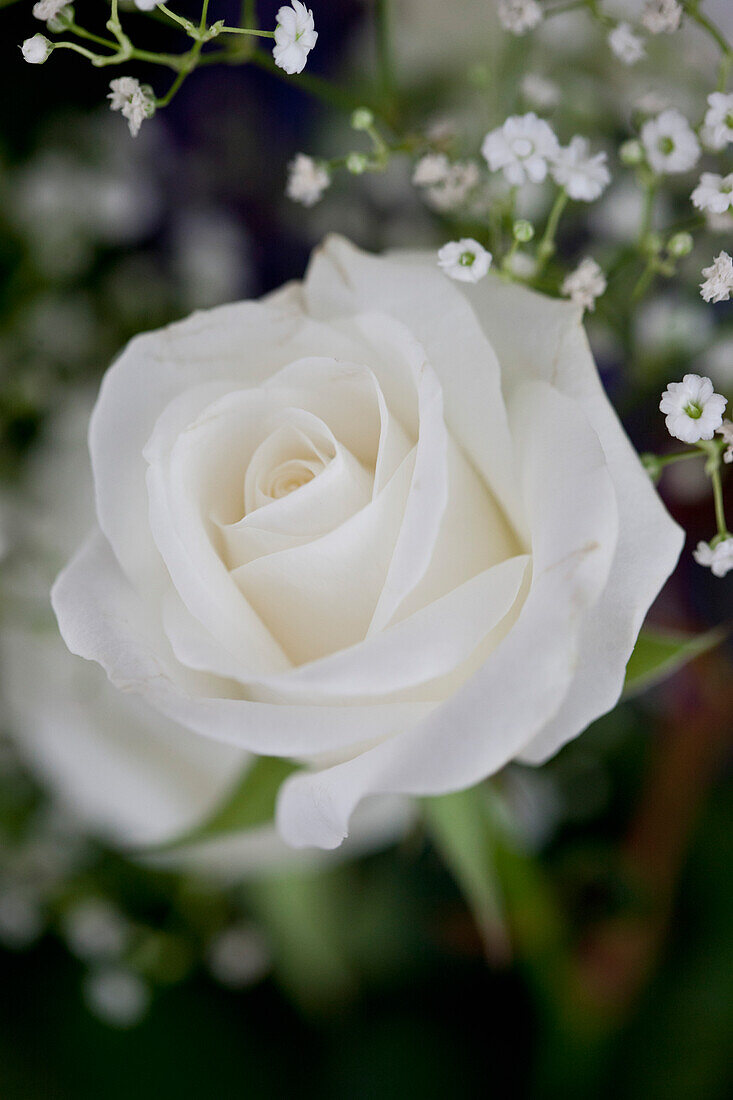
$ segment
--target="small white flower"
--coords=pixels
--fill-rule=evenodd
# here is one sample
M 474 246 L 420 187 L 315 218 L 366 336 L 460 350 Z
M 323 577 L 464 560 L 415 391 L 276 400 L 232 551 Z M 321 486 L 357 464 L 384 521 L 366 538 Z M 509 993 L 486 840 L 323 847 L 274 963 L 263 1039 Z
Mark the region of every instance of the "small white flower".
M 127 970 L 107 967 L 91 972 L 84 981 L 84 993 L 87 1004 L 91 1011 L 104 1022 L 112 1026 L 123 1028 L 131 1027 L 139 1023 L 148 1008 L 150 997 L 148 988 L 136 974 Z
M 699 209 L 716 214 L 723 214 L 733 207 L 733 172 L 725 177 L 714 173 L 703 173 L 698 185 L 692 193 L 691 198 L 693 205 Z
M 447 212 L 455 210 L 463 205 L 471 192 L 479 182 L 479 171 L 477 165 L 471 161 L 451 163 L 447 174 L 442 182 L 428 188 L 425 193 L 426 202 L 434 209 L 441 212 Z
M 733 141 L 733 93 L 714 92 L 708 96 L 708 108 L 704 120 L 704 126 L 709 145 L 713 150 L 718 150 Z
M 142 86 L 137 79 L 129 77 L 122 77 L 110 81 L 110 92 L 107 97 L 110 101 L 110 108 L 114 111 L 121 111 L 122 115 L 127 119 L 130 133 L 133 137 L 137 135 L 144 120 L 151 117 L 155 111 L 155 102 L 152 90 L 149 86 Z
M 679 29 L 683 10 L 677 0 L 647 0 L 641 21 L 645 29 L 651 34 L 672 33 Z
M 703 541 L 699 542 L 693 556 L 696 562 L 701 565 L 710 568 L 712 573 L 717 577 L 722 578 L 733 568 L 733 536 L 728 536 L 720 541 L 714 546 Z
M 590 156 L 590 143 L 585 137 L 574 136 L 568 146 L 560 148 L 555 155 L 551 170 L 553 177 L 558 184 L 565 188 L 570 198 L 579 201 L 591 202 L 599 198 L 609 183 L 611 178 L 606 162 L 607 157 L 605 151 Z
M 307 207 L 312 207 L 320 200 L 325 190 L 329 187 L 331 180 L 330 173 L 325 165 L 302 153 L 298 153 L 288 166 L 288 178 L 286 188 L 286 194 L 288 198 Z
M 273 54 L 276 65 L 290 75 L 302 72 L 305 67 L 309 52 L 315 46 L 318 35 L 314 28 L 313 13 L 299 0 L 292 0 L 291 7 L 282 6 L 276 15 L 275 44 Z
M 714 260 L 712 265 L 702 270 L 702 274 L 706 280 L 701 285 L 701 296 L 707 302 L 717 302 L 729 300 L 733 291 L 733 260 L 727 252 L 722 251 Z
M 229 988 L 236 989 L 251 985 L 266 975 L 271 963 L 271 953 L 267 943 L 256 927 L 246 924 L 232 926 L 219 933 L 209 945 L 208 954 L 209 969 L 216 980 Z
M 523 77 L 521 84 L 521 92 L 525 99 L 532 105 L 541 110 L 550 110 L 560 102 L 560 90 L 556 84 L 541 75 L 529 73 Z
M 476 283 L 488 273 L 492 260 L 492 255 L 483 246 L 470 237 L 446 243 L 438 252 L 438 266 L 452 278 L 458 281 Z
M 69 5 L 70 0 L 38 0 L 32 9 L 32 13 L 35 18 L 42 21 L 47 22 L 56 18 L 63 9 Z
M 672 436 L 687 443 L 696 443 L 701 440 L 710 440 L 721 424 L 727 402 L 725 397 L 714 392 L 713 383 L 709 378 L 693 374 L 685 374 L 681 382 L 671 382 L 663 393 L 659 407 L 661 412 L 665 414 L 665 422 L 667 429 Z
M 617 58 L 627 65 L 633 65 L 643 58 L 646 54 L 645 46 L 642 38 L 636 34 L 628 23 L 622 21 L 608 34 L 608 44 Z
M 53 44 L 43 35 L 38 33 L 24 41 L 21 47 L 22 54 L 25 61 L 31 64 L 42 64 L 47 60 L 53 49 Z
M 522 116 L 511 116 L 498 128 L 486 135 L 482 145 L 482 153 L 492 171 L 502 170 L 508 182 L 514 185 L 521 185 L 527 180 L 536 183 L 542 182 L 546 177 L 549 163 L 555 159 L 560 144 L 548 123 L 532 111 Z
M 726 445 L 726 448 L 723 453 L 723 461 L 727 464 L 733 463 L 733 421 L 724 418 L 721 425 L 716 431 L 723 439 Z
M 119 957 L 125 950 L 129 940 L 130 928 L 124 916 L 115 906 L 105 900 L 89 898 L 78 902 L 69 909 L 64 916 L 63 929 L 66 941 L 73 954 L 84 960 L 99 960 Z
M 607 282 L 602 270 L 595 260 L 587 256 L 574 271 L 565 278 L 561 290 L 564 296 L 569 297 L 573 303 L 586 310 L 594 311 L 596 299 L 604 293 L 607 287 Z
M 450 163 L 445 155 L 440 153 L 430 153 L 421 157 L 415 166 L 412 177 L 412 183 L 418 187 L 434 186 L 443 182 L 447 179 L 450 171 Z
M 537 26 L 543 18 L 543 12 L 537 0 L 499 0 L 497 14 L 502 27 L 506 30 L 516 35 L 521 35 Z
M 669 109 L 664 111 L 655 118 L 647 120 L 641 128 L 640 137 L 645 150 L 649 164 L 654 171 L 660 174 L 674 174 L 684 172 L 692 168 L 697 162 L 701 153 L 699 141 L 684 115 L 676 109 Z
M 135 3 L 138 9 L 142 11 L 151 11 L 160 4 L 164 2 L 164 0 L 135 0 Z

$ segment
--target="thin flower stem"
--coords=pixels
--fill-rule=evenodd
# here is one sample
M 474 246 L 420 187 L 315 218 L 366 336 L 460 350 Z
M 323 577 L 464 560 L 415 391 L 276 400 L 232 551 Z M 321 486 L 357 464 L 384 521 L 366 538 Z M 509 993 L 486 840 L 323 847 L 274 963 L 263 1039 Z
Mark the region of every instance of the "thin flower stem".
M 53 50 L 67 48 L 83 56 L 92 62 L 96 67 L 106 63 L 113 62 L 114 58 L 105 59 L 74 42 L 62 41 L 53 42 Z
M 202 32 L 206 29 L 207 25 L 207 18 L 208 12 L 209 0 L 203 0 L 203 3 L 201 17 L 199 27 L 200 32 Z
M 66 29 L 80 37 L 116 51 L 119 47 L 117 42 L 99 36 L 88 31 L 74 22 L 70 22 Z
M 727 537 L 729 533 L 727 528 L 724 507 L 722 485 L 718 455 L 718 460 L 710 472 L 714 499 L 715 513 L 718 534 L 723 537 Z
M 680 461 L 695 458 L 700 458 L 701 454 L 700 450 L 696 449 L 695 450 L 680 452 L 672 454 L 659 456 L 654 456 L 656 464 L 660 467 L 665 467 Z
M 182 27 L 189 33 L 193 27 L 191 21 L 179 15 L 171 10 L 165 4 L 158 4 L 156 9 L 169 19 Z
M 239 28 L 224 26 L 219 29 L 219 34 L 239 34 L 267 38 L 275 38 L 274 31 L 268 31 L 252 28 Z
M 302 89 L 306 93 L 339 109 L 350 112 L 360 107 L 369 106 L 377 116 L 381 114 L 378 107 L 369 103 L 362 95 L 358 97 L 320 77 L 306 73 L 289 75 L 277 66 L 271 56 L 260 50 L 256 50 L 246 59 L 272 75 Z M 241 61 L 241 55 L 232 54 L 230 60 Z M 205 55 L 204 60 L 208 57 L 213 55 Z
M 539 244 L 537 254 L 537 276 L 541 273 L 555 250 L 555 240 L 561 216 L 570 198 L 563 187 L 558 193 L 550 212 L 544 234 Z
M 391 103 L 394 99 L 395 85 L 394 65 L 391 44 L 390 0 L 376 0 L 375 7 L 375 22 L 379 80 L 382 96 L 387 103 Z

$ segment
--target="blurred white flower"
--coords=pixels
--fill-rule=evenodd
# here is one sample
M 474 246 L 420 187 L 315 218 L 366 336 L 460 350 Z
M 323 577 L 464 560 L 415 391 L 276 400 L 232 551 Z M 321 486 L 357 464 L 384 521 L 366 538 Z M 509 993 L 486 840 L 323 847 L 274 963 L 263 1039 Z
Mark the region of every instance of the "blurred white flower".
M 499 0 L 497 14 L 502 27 L 506 30 L 516 35 L 521 35 L 534 28 L 542 21 L 543 15 L 542 9 L 537 0 Z
M 528 72 L 521 81 L 521 90 L 522 94 L 529 104 L 540 110 L 550 110 L 560 102 L 560 90 L 556 84 L 543 76 Z
M 714 260 L 712 265 L 702 270 L 705 281 L 700 285 L 702 298 L 707 302 L 717 302 L 729 300 L 733 291 L 733 259 L 726 251 L 722 251 Z
M 421 157 L 415 166 L 412 177 L 412 183 L 418 187 L 432 186 L 443 182 L 447 179 L 451 167 L 447 157 L 441 153 L 430 153 Z
M 717 214 L 723 214 L 733 207 L 733 172 L 725 177 L 714 173 L 703 173 L 698 185 L 692 193 L 691 198 L 693 205 L 699 209 Z
M 90 961 L 110 960 L 121 956 L 128 944 L 130 936 L 130 927 L 126 919 L 116 906 L 103 899 L 87 898 L 74 904 L 65 912 L 62 924 L 65 939 L 69 948 L 78 958 Z
M 641 21 L 645 29 L 651 34 L 672 33 L 679 29 L 683 10 L 677 0 L 647 0 Z
M 237 924 L 226 929 L 213 939 L 209 947 L 208 956 L 209 969 L 213 977 L 223 985 L 234 989 L 249 986 L 266 975 L 271 965 L 271 952 L 265 939 L 256 927 L 250 924 Z
M 56 18 L 62 10 L 70 5 L 70 0 L 39 0 L 34 5 L 32 12 L 33 16 L 37 19 L 46 22 Z
M 678 109 L 667 109 L 653 119 L 646 120 L 641 129 L 640 136 L 650 167 L 659 174 L 674 174 L 684 172 L 692 168 L 697 163 L 701 152 L 698 140 L 688 121 Z
M 665 422 L 667 429 L 672 436 L 689 444 L 712 439 L 716 430 L 720 427 L 727 402 L 725 397 L 714 392 L 713 383 L 709 378 L 690 373 L 685 374 L 681 382 L 670 382 L 662 395 L 659 407 L 661 412 L 665 414 Z
M 155 102 L 152 90 L 148 85 L 142 86 L 136 78 L 126 77 L 121 77 L 110 81 L 110 92 L 107 97 L 110 101 L 111 110 L 121 112 L 128 122 L 130 134 L 134 137 L 138 134 L 143 121 L 153 115 L 155 111 Z
M 448 212 L 456 209 L 464 204 L 470 194 L 479 182 L 479 171 L 477 165 L 471 161 L 451 163 L 443 180 L 439 183 L 428 188 L 425 192 L 425 198 L 429 206 L 441 212 Z
M 438 266 L 452 278 L 458 281 L 476 283 L 488 273 L 492 260 L 492 255 L 482 245 L 472 238 L 463 238 L 457 241 L 449 242 L 438 251 Z
M 164 2 L 164 0 L 135 0 L 135 4 L 138 9 L 142 11 L 152 11 L 160 4 Z
M 726 445 L 723 455 L 723 459 L 726 464 L 733 464 L 733 422 L 725 418 L 720 426 L 715 432 L 720 435 Z
M 561 289 L 564 296 L 569 297 L 571 301 L 585 310 L 592 311 L 595 307 L 595 300 L 605 292 L 607 285 L 607 281 L 602 270 L 596 261 L 587 256 L 574 271 L 565 278 Z
M 541 182 L 546 178 L 549 163 L 556 157 L 559 145 L 556 135 L 546 121 L 539 118 L 533 111 L 521 116 L 511 116 L 498 128 L 486 135 L 482 145 L 482 153 L 492 171 L 502 170 L 506 179 L 513 185 L 520 185 L 528 180 L 535 183 Z
M 298 202 L 307 207 L 311 207 L 319 201 L 325 191 L 330 185 L 331 180 L 329 172 L 325 165 L 302 153 L 298 153 L 290 162 L 288 166 L 288 177 L 286 187 L 286 195 L 293 201 Z
M 585 137 L 574 136 L 568 146 L 558 149 L 552 162 L 551 173 L 556 182 L 566 190 L 571 199 L 588 202 L 598 199 L 610 182 L 611 176 L 606 164 L 607 156 L 605 152 L 590 155 L 590 143 Z
M 282 6 L 277 13 L 273 54 L 276 65 L 290 75 L 302 72 L 305 67 L 309 52 L 315 46 L 318 35 L 314 28 L 313 13 L 299 0 L 293 0 L 290 7 Z
M 53 45 L 44 35 L 37 33 L 23 42 L 21 48 L 22 54 L 25 61 L 31 64 L 42 64 L 47 60 L 53 49 Z
M 43 919 L 39 902 L 35 894 L 22 886 L 10 885 L 1 885 L 0 890 L 0 943 L 12 949 L 23 949 L 36 941 L 43 931 Z
M 708 138 L 710 146 L 713 150 L 718 150 L 733 142 L 733 93 L 714 92 L 708 96 L 708 109 L 705 115 L 704 122 L 705 132 Z
M 136 1025 L 144 1016 L 148 1008 L 150 997 L 149 989 L 137 975 L 129 971 L 113 968 L 104 968 L 90 973 L 86 978 L 84 984 L 84 996 L 90 1010 L 102 1021 L 112 1026 L 126 1028 Z
M 709 567 L 715 576 L 721 578 L 733 569 L 733 536 L 728 536 L 715 544 L 715 546 L 702 541 L 698 543 L 697 547 L 693 554 L 695 561 L 702 566 Z
M 626 65 L 634 65 L 646 55 L 646 51 L 643 39 L 633 31 L 629 23 L 621 22 L 608 34 L 608 43 L 614 55 Z

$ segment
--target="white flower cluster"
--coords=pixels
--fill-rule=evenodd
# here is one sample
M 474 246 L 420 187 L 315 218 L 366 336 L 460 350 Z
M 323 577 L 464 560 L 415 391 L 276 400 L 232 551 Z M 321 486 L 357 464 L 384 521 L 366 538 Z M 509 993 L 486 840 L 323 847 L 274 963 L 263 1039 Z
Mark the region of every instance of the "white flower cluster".
M 647 0 L 642 16 L 641 22 L 645 29 L 652 34 L 673 33 L 679 29 L 683 10 L 678 0 Z
M 725 397 L 714 392 L 713 383 L 709 378 L 690 373 L 685 374 L 681 382 L 670 382 L 662 395 L 659 408 L 665 415 L 665 422 L 667 429 L 672 436 L 690 444 L 705 440 L 711 440 L 723 421 L 723 415 L 727 402 Z
M 716 431 L 722 438 L 726 446 L 723 455 L 723 461 L 727 464 L 733 464 L 733 420 L 725 419 Z
M 438 266 L 452 278 L 460 282 L 476 283 L 488 273 L 492 260 L 492 254 L 485 249 L 479 242 L 471 238 L 464 238 L 457 241 L 449 242 L 438 251 Z
M 143 121 L 153 115 L 155 111 L 155 99 L 151 88 L 147 85 L 143 86 L 137 79 L 129 77 L 121 77 L 110 81 L 110 92 L 107 97 L 110 101 L 110 108 L 114 111 L 120 111 L 128 123 L 130 133 L 134 138 L 138 134 Z
M 705 281 L 700 285 L 702 298 L 707 302 L 716 303 L 729 300 L 733 291 L 733 259 L 726 251 L 723 251 L 715 258 L 712 265 L 702 270 Z
M 577 201 L 591 202 L 600 197 L 610 181 L 605 152 L 591 154 L 589 142 L 584 137 L 574 136 L 566 147 L 562 147 L 549 124 L 532 111 L 522 116 L 511 116 L 498 128 L 487 134 L 482 145 L 482 153 L 492 171 L 502 171 L 509 184 L 517 186 L 527 182 L 540 183 L 550 174 L 557 184 L 565 189 L 570 197 Z
M 46 23 L 51 23 L 56 20 L 62 11 L 70 5 L 70 0 L 39 0 L 33 6 L 32 13 L 35 18 Z
M 293 0 L 290 7 L 282 6 L 277 13 L 273 57 L 276 65 L 290 75 L 301 73 L 305 67 L 309 52 L 315 46 L 318 36 L 314 28 L 313 13 L 299 0 Z
M 576 269 L 565 278 L 561 288 L 563 295 L 570 298 L 572 302 L 586 310 L 594 311 L 596 299 L 604 293 L 607 287 L 606 279 L 601 268 L 594 259 L 586 257 Z
M 694 206 L 701 210 L 717 214 L 723 214 L 733 208 L 733 173 L 724 177 L 718 174 L 708 172 L 702 174 L 698 185 L 692 193 L 691 200 Z
M 479 168 L 473 161 L 463 161 L 451 162 L 444 154 L 428 153 L 420 159 L 414 169 L 412 180 L 414 185 L 423 189 L 427 203 L 435 210 L 446 213 L 457 209 L 463 205 L 479 182 Z
M 697 162 L 701 154 L 700 142 L 685 116 L 678 109 L 670 108 L 643 123 L 640 133 L 641 142 L 649 165 L 656 174 L 678 174 L 690 170 Z
M 497 14 L 502 27 L 506 30 L 516 35 L 521 35 L 534 28 L 542 21 L 543 15 L 542 9 L 537 0 L 499 0 Z
M 286 194 L 290 199 L 307 207 L 311 207 L 319 201 L 332 180 L 327 166 L 305 154 L 298 153 L 288 166 L 288 179 L 286 189 Z
M 713 543 L 699 542 L 693 556 L 696 562 L 702 566 L 709 567 L 715 576 L 721 578 L 733 569 L 733 536 L 729 536 Z
M 608 43 L 615 56 L 623 63 L 629 66 L 635 64 L 647 55 L 643 39 L 637 34 L 627 22 L 621 22 L 608 34 Z
M 733 142 L 733 93 L 714 92 L 707 97 L 708 107 L 704 120 L 704 129 L 706 145 L 714 151 L 718 151 Z

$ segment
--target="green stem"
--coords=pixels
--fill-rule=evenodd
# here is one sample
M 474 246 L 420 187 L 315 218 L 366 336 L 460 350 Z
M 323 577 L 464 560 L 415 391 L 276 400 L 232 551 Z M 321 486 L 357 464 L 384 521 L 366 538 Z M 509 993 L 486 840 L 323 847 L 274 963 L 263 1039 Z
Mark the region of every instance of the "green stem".
M 650 287 L 657 272 L 657 267 L 656 258 L 652 257 L 648 261 L 639 279 L 633 289 L 631 295 L 632 302 L 638 302 Z
M 157 10 L 188 32 L 194 27 L 191 21 L 179 15 L 171 10 L 163 4 L 157 4 Z
M 92 62 L 96 67 L 106 63 L 114 61 L 112 58 L 106 59 L 81 46 L 76 43 L 64 41 L 58 41 L 53 43 L 53 50 L 67 48 L 83 56 Z
M 71 22 L 66 29 L 82 38 L 116 51 L 119 48 L 117 43 L 94 34 L 73 22 Z
M 275 36 L 274 32 L 261 30 L 252 28 L 237 28 L 225 26 L 220 28 L 219 33 L 222 34 L 239 34 L 273 39 Z
M 207 23 L 208 8 L 209 4 L 209 0 L 203 0 L 203 3 L 201 17 L 199 27 L 200 32 L 202 32 L 206 29 Z
M 727 537 L 729 533 L 727 528 L 724 507 L 723 495 L 718 454 L 718 460 L 710 472 L 713 492 L 716 522 L 718 534 L 723 537 Z
M 271 56 L 260 50 L 256 50 L 248 60 L 277 78 L 299 87 L 308 94 L 328 104 L 344 111 L 351 112 L 359 107 L 368 106 L 377 114 L 381 113 L 376 108 L 366 101 L 363 96 L 357 97 L 322 78 L 308 73 L 303 73 L 290 76 L 277 66 Z M 231 59 L 236 62 L 237 56 L 233 54 Z
M 563 187 L 558 193 L 551 209 L 543 236 L 539 244 L 537 254 L 537 268 L 536 275 L 540 275 L 553 253 L 556 247 L 555 240 L 561 216 L 570 198 Z

